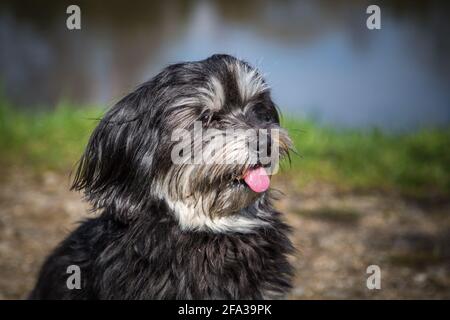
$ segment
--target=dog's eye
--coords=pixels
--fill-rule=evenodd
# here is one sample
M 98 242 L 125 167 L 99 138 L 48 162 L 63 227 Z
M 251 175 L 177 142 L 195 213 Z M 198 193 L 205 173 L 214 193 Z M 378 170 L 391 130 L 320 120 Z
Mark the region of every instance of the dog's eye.
M 215 124 L 220 121 L 220 117 L 216 114 L 208 111 L 201 114 L 198 119 L 199 120 L 202 122 L 203 126 L 208 126 L 214 124 Z
M 254 113 L 257 119 L 260 121 L 268 123 L 277 122 L 276 117 L 271 110 L 268 109 L 263 106 L 256 105 L 254 109 Z
M 202 122 L 204 124 L 208 124 L 210 121 L 212 116 L 210 112 L 209 111 L 205 111 L 207 112 L 203 112 L 199 117 L 198 120 Z
M 273 117 L 269 114 L 266 114 L 262 116 L 262 120 L 264 120 L 266 122 L 271 122 L 273 121 Z

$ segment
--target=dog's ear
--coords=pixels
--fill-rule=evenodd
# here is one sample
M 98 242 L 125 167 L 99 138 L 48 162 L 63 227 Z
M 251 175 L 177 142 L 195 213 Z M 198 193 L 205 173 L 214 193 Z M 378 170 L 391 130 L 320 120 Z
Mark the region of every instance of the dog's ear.
M 135 210 L 145 199 L 145 184 L 149 184 L 154 151 L 158 140 L 156 136 L 157 132 L 150 127 L 152 115 L 148 105 L 149 101 L 145 99 L 146 93 L 139 89 L 124 98 L 108 111 L 93 132 L 84 153 L 79 161 L 72 185 L 73 190 L 84 190 L 86 199 L 92 203 L 94 210 L 107 208 L 121 218 L 130 218 Z

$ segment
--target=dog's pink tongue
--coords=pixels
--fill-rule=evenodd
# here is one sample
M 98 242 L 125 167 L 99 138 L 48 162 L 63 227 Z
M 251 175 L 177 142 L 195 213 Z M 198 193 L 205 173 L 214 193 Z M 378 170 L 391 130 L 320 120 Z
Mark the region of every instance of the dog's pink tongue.
M 270 180 L 266 171 L 263 167 L 259 167 L 255 169 L 249 169 L 246 173 L 244 177 L 244 179 L 246 183 L 253 191 L 258 193 L 266 191 L 269 187 L 270 183 Z

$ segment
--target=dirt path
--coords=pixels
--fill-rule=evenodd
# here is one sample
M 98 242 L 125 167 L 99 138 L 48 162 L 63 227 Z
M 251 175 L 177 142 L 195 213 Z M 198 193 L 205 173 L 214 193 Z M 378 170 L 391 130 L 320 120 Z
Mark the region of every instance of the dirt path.
M 293 237 L 298 253 L 293 259 L 296 267 L 295 287 L 290 298 L 395 298 L 450 298 L 450 204 L 427 207 L 397 197 L 378 194 L 340 194 L 328 186 L 311 186 L 298 191 L 286 181 L 278 182 L 276 186 L 286 194 L 278 205 L 294 229 Z M 0 299 L 25 298 L 34 283 L 37 271 L 46 255 L 75 226 L 77 221 L 87 216 L 88 206 L 81 201 L 79 194 L 68 191 L 69 178 L 49 172 L 38 177 L 14 168 L 0 177 Z M 373 264 L 381 267 L 381 290 L 368 290 L 366 286 L 366 267 Z

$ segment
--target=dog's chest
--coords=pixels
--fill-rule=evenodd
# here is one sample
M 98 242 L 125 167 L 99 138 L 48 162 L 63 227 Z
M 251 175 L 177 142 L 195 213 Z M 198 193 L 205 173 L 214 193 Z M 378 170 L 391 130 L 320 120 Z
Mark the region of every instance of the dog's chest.
M 157 229 L 154 222 L 150 231 L 145 224 L 136 225 L 136 230 L 129 230 L 114 244 L 109 245 L 98 260 L 97 269 L 104 270 L 99 285 L 102 298 L 157 299 L 250 299 L 279 298 L 290 288 L 291 268 L 286 258 L 290 244 L 283 232 L 279 228 L 257 234 L 214 234 L 203 232 L 183 232 L 171 224 L 159 224 Z
M 126 270 L 127 275 L 115 275 L 111 272 L 109 282 L 119 285 L 128 287 L 121 290 L 144 299 L 235 299 L 239 298 L 250 299 L 277 298 L 286 289 L 279 285 L 279 279 L 283 277 L 282 270 L 277 269 L 284 264 L 283 257 L 269 247 L 259 246 L 257 239 L 237 239 L 223 236 L 213 237 L 201 235 L 189 237 L 181 236 L 178 240 L 170 239 L 160 243 L 146 244 L 141 247 L 135 246 L 133 255 L 128 255 L 129 261 L 124 263 L 124 266 L 115 270 Z M 122 260 L 124 256 L 118 258 Z

